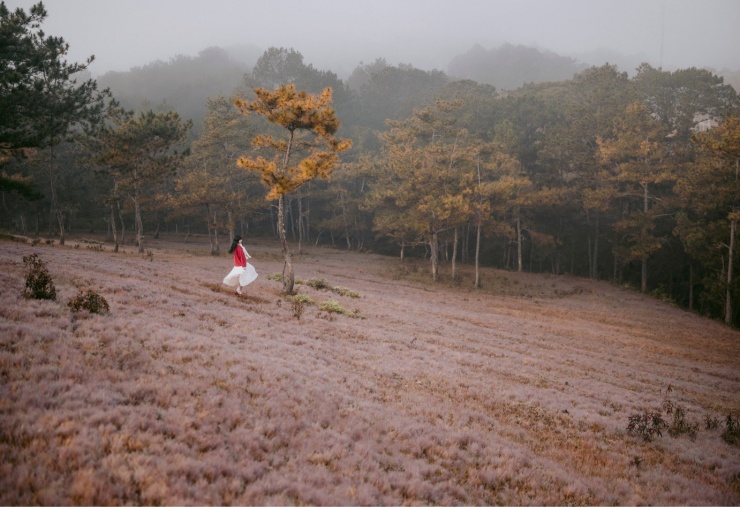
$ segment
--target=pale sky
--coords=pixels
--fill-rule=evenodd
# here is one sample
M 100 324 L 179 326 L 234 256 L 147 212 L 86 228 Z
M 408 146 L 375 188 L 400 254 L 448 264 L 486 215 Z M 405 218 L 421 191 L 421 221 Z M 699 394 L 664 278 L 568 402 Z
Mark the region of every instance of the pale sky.
M 41 27 L 47 34 L 63 37 L 70 45 L 68 60 L 81 63 L 90 55 L 97 57 L 89 70 L 96 76 L 111 70 L 122 71 L 158 60 L 166 61 L 179 54 L 194 56 L 209 46 L 227 47 L 246 44 L 265 49 L 271 46 L 291 48 L 303 53 L 305 63 L 345 76 L 361 62 L 369 63 L 382 56 L 390 64 L 407 63 L 426 70 L 437 69 L 446 71 L 451 58 L 478 44 L 489 50 L 505 43 L 533 46 L 576 58 L 582 54 L 606 48 L 669 69 L 692 67 L 740 70 L 740 0 L 307 0 L 44 0 L 49 16 Z M 5 0 L 8 9 L 29 8 L 35 0 Z

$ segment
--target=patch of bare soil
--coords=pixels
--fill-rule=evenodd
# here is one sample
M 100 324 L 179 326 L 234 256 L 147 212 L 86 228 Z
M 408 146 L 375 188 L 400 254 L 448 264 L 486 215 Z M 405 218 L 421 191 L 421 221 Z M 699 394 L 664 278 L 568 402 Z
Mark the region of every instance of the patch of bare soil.
M 241 298 L 219 282 L 232 267 L 229 254 L 211 257 L 206 242 L 171 238 L 150 242 L 143 256 L 129 246 L 115 255 L 110 246 L 76 237 L 63 246 L 0 241 L 0 504 L 740 504 L 740 452 L 722 438 L 727 415 L 740 413 L 740 334 L 735 330 L 627 289 L 584 279 L 483 270 L 483 290 L 473 290 L 470 269 L 464 266 L 460 282 L 429 283 L 425 263 L 315 247 L 294 256 L 299 299 L 280 296 L 281 283 L 267 278 L 283 270 L 277 243 L 246 240 L 258 277 Z M 57 301 L 25 300 L 23 256 L 36 252 L 46 262 L 59 294 Z M 66 304 L 81 289 L 93 289 L 109 301 L 110 314 L 73 313 Z M 661 435 L 626 431 L 631 416 L 656 413 L 665 421 Z

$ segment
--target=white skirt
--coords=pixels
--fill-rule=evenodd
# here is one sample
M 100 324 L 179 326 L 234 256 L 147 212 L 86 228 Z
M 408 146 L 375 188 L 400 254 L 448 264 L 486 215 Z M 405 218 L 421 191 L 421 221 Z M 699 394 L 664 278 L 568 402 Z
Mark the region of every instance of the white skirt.
M 258 276 L 258 275 L 254 267 L 248 263 L 246 268 L 239 266 L 235 266 L 227 276 L 223 280 L 223 284 L 234 287 L 238 285 L 243 287 L 254 281 Z

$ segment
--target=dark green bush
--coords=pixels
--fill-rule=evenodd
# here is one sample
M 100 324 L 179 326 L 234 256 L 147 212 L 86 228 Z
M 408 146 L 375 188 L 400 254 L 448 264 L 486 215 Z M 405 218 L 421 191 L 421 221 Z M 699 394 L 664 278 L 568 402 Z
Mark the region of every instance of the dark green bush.
M 56 300 L 56 291 L 54 283 L 44 263 L 36 253 L 23 257 L 23 261 L 26 267 L 26 280 L 24 292 L 25 297 L 31 299 L 39 299 Z
M 668 427 L 660 412 L 650 412 L 646 410 L 641 414 L 635 414 L 629 417 L 629 423 L 627 428 L 628 433 L 640 435 L 646 442 L 651 441 L 655 435 L 662 436 L 662 430 Z
M 74 299 L 71 300 L 68 304 L 72 311 L 77 312 L 83 309 L 91 313 L 101 314 L 109 312 L 109 306 L 104 297 L 92 290 L 83 291 L 81 290 Z

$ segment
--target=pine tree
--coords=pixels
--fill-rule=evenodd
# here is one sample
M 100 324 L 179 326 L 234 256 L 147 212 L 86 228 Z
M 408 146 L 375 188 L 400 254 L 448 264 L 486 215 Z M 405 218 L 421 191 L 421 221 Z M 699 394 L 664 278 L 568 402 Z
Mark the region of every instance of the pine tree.
M 283 273 L 283 293 L 292 294 L 294 285 L 294 271 L 285 231 L 285 196 L 315 178 L 328 178 L 339 159 L 338 154 L 351 147 L 351 141 L 334 137 L 340 123 L 332 107 L 332 88 L 326 88 L 320 95 L 311 95 L 304 91 L 297 91 L 293 84 L 281 86 L 273 92 L 260 88 L 253 89 L 257 99 L 250 101 L 238 99 L 234 103 L 242 114 L 257 114 L 267 119 L 270 123 L 282 128 L 285 134 L 284 139 L 270 134 L 258 134 L 252 142 L 254 147 L 271 152 L 271 158 L 257 157 L 240 157 L 237 162 L 238 167 L 261 174 L 263 184 L 269 189 L 267 200 L 278 200 L 278 230 L 285 262 Z M 294 155 L 306 155 L 296 163 L 291 160 Z

